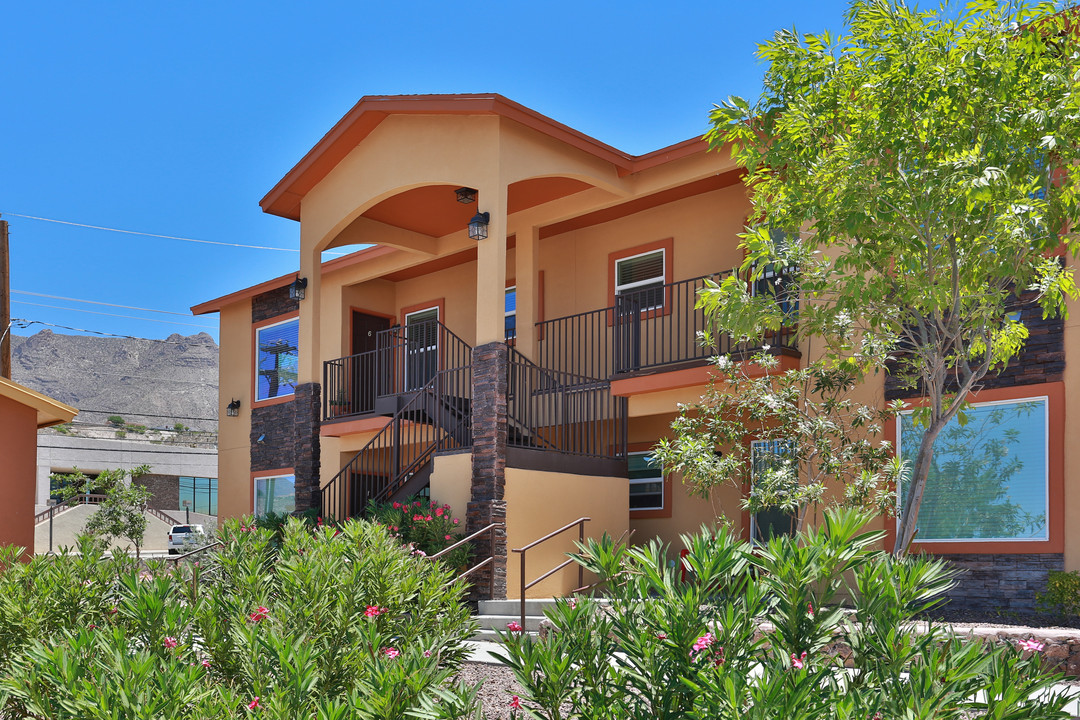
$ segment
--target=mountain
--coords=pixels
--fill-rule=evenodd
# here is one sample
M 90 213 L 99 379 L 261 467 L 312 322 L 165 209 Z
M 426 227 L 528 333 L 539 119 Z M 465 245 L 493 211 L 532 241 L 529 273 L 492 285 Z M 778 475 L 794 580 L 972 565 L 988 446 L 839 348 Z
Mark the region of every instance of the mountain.
M 14 381 L 80 409 L 76 422 L 104 424 L 110 415 L 119 415 L 128 423 L 171 428 L 178 422 L 194 429 L 217 430 L 218 346 L 207 332 L 190 336 L 172 335 L 165 340 L 106 338 L 57 334 L 47 329 L 29 337 L 12 336 L 12 372 Z

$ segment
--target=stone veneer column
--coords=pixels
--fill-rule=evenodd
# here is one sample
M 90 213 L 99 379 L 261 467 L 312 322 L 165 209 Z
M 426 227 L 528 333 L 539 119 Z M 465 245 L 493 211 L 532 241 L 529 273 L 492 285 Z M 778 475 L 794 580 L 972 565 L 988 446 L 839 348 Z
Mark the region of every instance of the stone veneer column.
M 472 413 L 473 435 L 471 500 L 467 507 L 467 532 L 472 533 L 494 522 L 506 522 L 506 507 L 504 498 L 507 427 L 507 381 L 509 350 L 505 343 L 493 342 L 474 348 L 472 358 Z M 477 573 L 475 585 L 477 596 L 481 599 L 501 599 L 506 597 L 506 533 L 504 528 L 496 531 L 493 546 L 488 536 L 479 537 L 475 543 L 478 557 L 494 556 L 494 562 Z M 490 583 L 493 572 L 494 576 L 493 598 L 488 598 Z
M 296 387 L 294 401 L 294 422 L 293 435 L 295 439 L 293 464 L 295 477 L 295 508 L 298 513 L 313 508 L 321 509 L 320 472 L 320 441 L 321 387 L 319 383 L 304 383 Z

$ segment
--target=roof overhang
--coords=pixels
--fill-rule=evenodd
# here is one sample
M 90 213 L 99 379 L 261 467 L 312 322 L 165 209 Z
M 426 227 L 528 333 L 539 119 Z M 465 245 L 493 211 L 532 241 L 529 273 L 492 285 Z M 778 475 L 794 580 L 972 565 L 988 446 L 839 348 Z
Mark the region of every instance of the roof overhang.
M 446 95 L 365 96 L 259 201 L 264 212 L 295 220 L 300 220 L 300 205 L 303 197 L 380 124 L 388 116 L 394 114 L 496 115 L 510 119 L 612 164 L 620 176 L 629 174 L 706 150 L 708 146 L 703 139 L 693 139 L 641 156 L 633 156 L 497 94 L 461 95 Z
M 37 425 L 39 429 L 71 421 L 79 413 L 77 409 L 0 376 L 0 396 L 36 410 L 37 414 Z

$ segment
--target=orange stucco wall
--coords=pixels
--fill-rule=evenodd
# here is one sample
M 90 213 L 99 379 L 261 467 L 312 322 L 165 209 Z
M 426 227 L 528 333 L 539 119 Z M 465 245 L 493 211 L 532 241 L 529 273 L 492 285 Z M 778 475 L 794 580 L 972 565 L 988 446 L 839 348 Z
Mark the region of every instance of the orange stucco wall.
M 4 397 L 0 397 L 0 494 L 5 499 L 0 508 L 0 544 L 13 544 L 32 551 L 34 544 L 34 499 L 36 479 L 37 410 Z
M 251 302 L 247 300 L 226 307 L 220 314 L 220 335 L 222 340 L 219 353 L 218 494 L 219 515 L 222 519 L 251 514 L 253 507 L 250 468 L 250 446 L 253 358 L 251 324 Z M 225 406 L 233 399 L 240 400 L 239 417 L 227 417 Z

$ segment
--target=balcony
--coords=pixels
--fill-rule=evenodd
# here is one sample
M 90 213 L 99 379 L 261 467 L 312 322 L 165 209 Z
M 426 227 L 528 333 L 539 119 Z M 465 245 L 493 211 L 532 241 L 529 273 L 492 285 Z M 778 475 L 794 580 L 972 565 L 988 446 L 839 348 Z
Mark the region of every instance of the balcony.
M 768 333 L 761 344 L 734 343 L 726 334 L 716 337 L 714 346 L 703 346 L 698 338 L 707 325 L 704 312 L 696 307 L 698 292 L 705 287 L 706 279 L 719 283 L 736 271 L 725 271 L 623 294 L 617 297 L 614 306 L 576 314 L 538 323 L 538 364 L 544 368 L 591 378 L 607 380 L 622 375 L 660 371 L 699 364 L 716 355 L 751 352 L 767 345 L 781 353 L 798 353 L 794 329 L 788 326 Z

